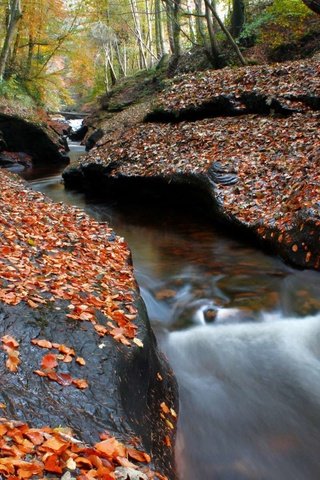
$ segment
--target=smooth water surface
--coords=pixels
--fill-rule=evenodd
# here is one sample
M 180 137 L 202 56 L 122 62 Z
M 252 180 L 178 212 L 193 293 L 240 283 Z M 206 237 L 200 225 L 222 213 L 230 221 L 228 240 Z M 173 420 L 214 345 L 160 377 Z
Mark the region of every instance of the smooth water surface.
M 181 405 L 176 456 L 180 480 L 234 480 L 247 479 L 270 480 L 318 480 L 320 476 L 320 361 L 320 275 L 314 272 L 302 272 L 291 269 L 276 258 L 265 254 L 245 243 L 224 234 L 218 227 L 196 218 L 190 212 L 174 211 L 148 205 L 120 205 L 116 202 L 105 204 L 78 193 L 65 191 L 58 173 L 32 171 L 28 176 L 32 187 L 45 193 L 55 201 L 78 205 L 97 219 L 110 222 L 119 235 L 124 236 L 132 251 L 136 275 L 156 334 L 173 367 L 179 383 Z

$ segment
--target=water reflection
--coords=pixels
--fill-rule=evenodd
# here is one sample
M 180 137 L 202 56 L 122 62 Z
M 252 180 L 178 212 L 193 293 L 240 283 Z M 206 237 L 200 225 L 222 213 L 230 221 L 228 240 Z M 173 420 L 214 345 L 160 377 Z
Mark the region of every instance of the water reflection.
M 320 351 L 320 316 L 304 318 L 320 311 L 320 290 L 319 273 L 293 271 L 275 257 L 269 256 L 225 235 L 216 227 L 183 211 L 175 212 L 152 206 L 122 205 L 117 202 L 106 204 L 78 193 L 65 191 L 59 176 L 49 176 L 31 180 L 32 187 L 44 192 L 56 201 L 80 206 L 97 219 L 110 222 L 117 232 L 127 240 L 132 251 L 136 274 L 155 331 L 175 370 L 180 385 L 181 409 L 177 458 L 181 480 L 239 480 L 243 479 L 276 480 L 318 480 L 320 472 L 317 454 L 320 444 L 320 368 L 318 358 Z

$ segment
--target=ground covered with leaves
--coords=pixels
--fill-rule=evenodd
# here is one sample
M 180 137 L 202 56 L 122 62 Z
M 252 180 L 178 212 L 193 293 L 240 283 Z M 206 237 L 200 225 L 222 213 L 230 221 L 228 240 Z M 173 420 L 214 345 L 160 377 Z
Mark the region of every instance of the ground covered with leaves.
M 153 115 L 155 122 L 143 123 L 127 130 L 118 139 L 104 138 L 101 142 L 101 146 L 91 151 L 88 157 L 82 160 L 77 172 L 84 179 L 89 171 L 92 183 L 92 165 L 99 166 L 99 175 L 104 174 L 105 181 L 127 178 L 161 178 L 168 184 L 184 178 L 187 184 L 193 177 L 212 200 L 212 214 L 252 232 L 263 243 L 267 243 L 289 261 L 303 267 L 320 268 L 319 232 L 320 220 L 320 187 L 318 169 L 320 158 L 319 124 L 320 120 L 320 60 L 312 59 L 280 64 L 202 72 L 198 74 L 189 74 L 175 80 L 156 100 Z M 223 97 L 228 103 L 215 103 L 215 99 Z M 201 115 L 215 118 L 201 119 Z M 190 121 L 177 121 L 185 118 Z M 65 175 L 68 184 L 68 171 Z
M 297 110 L 307 110 L 314 105 L 319 107 L 320 99 L 320 86 L 319 82 L 320 70 L 320 61 L 316 60 L 303 60 L 271 65 L 264 65 L 235 68 L 227 68 L 216 71 L 208 71 L 195 74 L 188 74 L 173 80 L 167 88 L 159 97 L 155 103 L 155 109 L 165 112 L 174 113 L 177 117 L 188 109 L 199 109 L 203 106 L 220 98 L 229 99 L 229 113 L 233 109 L 235 113 L 244 111 L 246 108 L 253 109 L 258 106 L 252 99 L 253 94 L 259 98 L 264 97 L 271 104 L 272 100 L 280 102 L 277 106 Z
M 137 472 L 143 472 L 142 478 L 165 478 L 151 471 L 155 463 L 171 472 L 172 448 L 176 421 L 175 404 L 176 398 L 175 383 L 165 362 L 159 356 L 133 274 L 129 250 L 123 239 L 117 236 L 107 224 L 95 222 L 79 209 L 61 204 L 55 204 L 41 194 L 33 191 L 21 180 L 4 170 L 0 170 L 0 332 L 0 374 L 6 388 L 0 390 L 0 407 L 3 411 L 3 417 L 0 421 L 0 474 L 9 479 L 38 478 L 53 474 L 67 480 L 73 477 L 82 480 L 124 478 L 137 478 Z M 143 468 L 131 462 L 150 463 L 150 467 Z M 136 399 L 135 390 L 141 393 Z

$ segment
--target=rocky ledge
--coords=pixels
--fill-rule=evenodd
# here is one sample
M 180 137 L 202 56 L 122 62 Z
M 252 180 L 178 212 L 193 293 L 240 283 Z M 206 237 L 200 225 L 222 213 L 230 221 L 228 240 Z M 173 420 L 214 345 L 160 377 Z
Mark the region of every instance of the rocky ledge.
M 170 195 L 170 199 L 200 206 L 214 221 L 222 221 L 232 229 L 237 229 L 252 236 L 263 246 L 270 248 L 288 262 L 298 267 L 320 269 L 320 179 L 318 166 L 320 162 L 319 117 L 320 84 L 319 80 L 320 64 L 319 59 L 269 66 L 234 69 L 203 73 L 199 76 L 187 75 L 171 84 L 157 100 L 152 114 L 148 114 L 147 120 L 154 123 L 143 123 L 128 130 L 116 139 L 105 137 L 77 167 L 67 169 L 63 175 L 67 187 L 121 196 L 157 195 L 160 202 Z M 243 104 L 244 98 L 250 99 L 249 103 Z M 198 120 L 203 116 L 214 118 Z M 193 121 L 178 121 L 186 118 Z
M 57 129 L 57 122 L 51 122 L 48 117 L 44 123 L 35 123 L 12 113 L 8 114 L 0 111 L 0 166 L 7 167 L 17 164 L 25 167 L 31 164 L 69 163 L 69 159 L 67 155 L 68 147 L 62 131 Z
M 1 451 L 5 451 L 0 460 L 0 473 L 5 477 L 38 478 L 51 473 L 67 478 L 125 479 L 174 478 L 172 445 L 174 439 L 176 419 L 176 384 L 168 365 L 159 353 L 133 274 L 128 246 L 106 225 L 92 220 L 81 210 L 52 202 L 41 194 L 33 191 L 15 176 L 3 170 L 0 174 L 0 307 L 1 329 L 0 369 L 4 388 L 0 390 L 0 407 L 3 413 L 0 422 Z

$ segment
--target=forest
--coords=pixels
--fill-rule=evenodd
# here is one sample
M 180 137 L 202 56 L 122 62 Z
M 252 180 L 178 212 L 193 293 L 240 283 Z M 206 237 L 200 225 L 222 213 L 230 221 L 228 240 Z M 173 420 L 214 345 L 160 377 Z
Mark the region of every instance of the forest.
M 57 108 L 61 105 L 83 104 L 92 102 L 95 98 L 111 88 L 120 78 L 133 75 L 140 70 L 155 68 L 165 55 L 170 55 L 172 64 L 183 52 L 204 48 L 208 58 L 208 66 L 219 68 L 229 65 L 242 65 L 266 61 L 271 52 L 283 45 L 294 44 L 304 37 L 318 32 L 318 23 L 315 13 L 319 8 L 318 1 L 284 0 L 187 0 L 145 0 L 95 1 L 31 0 L 3 1 L 0 6 L 0 78 L 2 95 L 20 97 L 51 108 Z
M 0 480 L 319 480 L 320 409 L 320 0 L 0 0 Z

